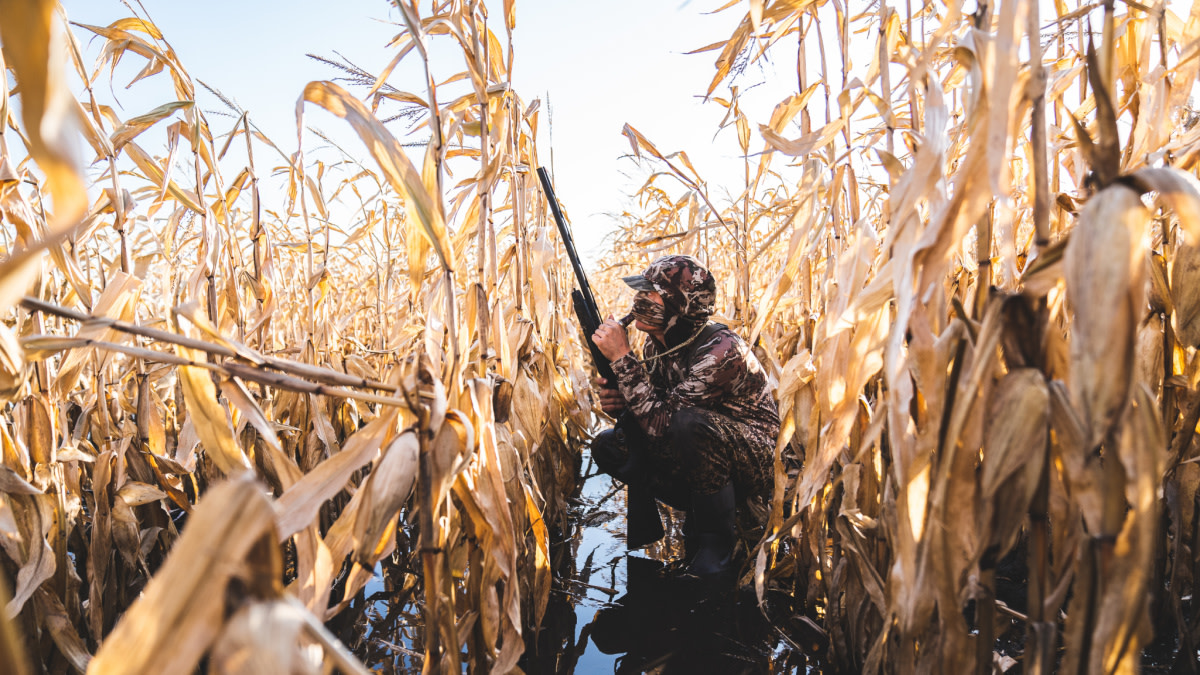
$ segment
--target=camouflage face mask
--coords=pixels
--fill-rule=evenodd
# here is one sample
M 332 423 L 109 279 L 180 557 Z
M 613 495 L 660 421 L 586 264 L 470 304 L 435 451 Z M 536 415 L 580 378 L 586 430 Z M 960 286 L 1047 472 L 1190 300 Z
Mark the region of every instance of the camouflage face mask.
M 715 310 L 716 285 L 712 276 L 695 257 L 684 255 L 671 255 L 657 259 L 641 274 L 624 277 L 623 281 L 637 291 L 657 291 L 663 301 L 666 317 L 666 332 L 670 332 L 679 329 L 690 334 L 706 323 Z
M 653 330 L 664 330 L 667 326 L 668 319 L 665 306 L 653 301 L 646 292 L 640 292 L 635 295 L 632 312 L 635 318 L 643 324 Z

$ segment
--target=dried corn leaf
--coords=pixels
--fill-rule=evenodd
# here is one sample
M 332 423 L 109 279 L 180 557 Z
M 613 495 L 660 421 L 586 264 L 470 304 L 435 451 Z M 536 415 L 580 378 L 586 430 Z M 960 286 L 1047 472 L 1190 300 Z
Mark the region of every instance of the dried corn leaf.
M 193 101 L 177 101 L 164 104 L 145 114 L 127 120 L 121 127 L 114 131 L 110 139 L 114 152 L 119 152 L 123 146 L 158 122 L 168 117 L 177 111 L 190 109 L 193 105 Z
M 52 639 L 60 652 L 79 674 L 86 673 L 92 657 L 86 645 L 73 624 L 71 618 L 59 598 L 47 589 L 43 588 L 38 590 L 34 597 L 40 624 L 47 628 Z
M 199 367 L 181 366 L 178 370 L 187 407 L 193 426 L 205 450 L 220 470 L 229 476 L 251 469 L 249 461 L 235 438 L 228 413 L 217 401 L 216 390 L 208 371 Z M 180 355 L 193 360 L 203 360 L 201 353 L 179 346 Z
M 397 412 L 390 408 L 347 439 L 339 453 L 321 463 L 314 469 L 306 474 L 282 495 L 276 503 L 276 511 L 279 517 L 278 528 L 280 537 L 286 539 L 307 526 L 314 520 L 321 505 L 344 488 L 351 475 L 367 463 L 377 459 L 380 449 L 396 422 Z
M 13 332 L 6 326 L 0 326 L 0 399 L 10 400 L 17 395 L 24 384 L 29 372 L 25 359 L 25 353 Z
M 447 270 L 455 268 L 443 218 L 440 196 L 431 195 L 421 177 L 391 133 L 356 99 L 339 86 L 331 82 L 311 82 L 306 87 L 303 95 L 297 105 L 297 119 L 301 117 L 303 103 L 307 101 L 315 103 L 350 123 L 379 165 L 390 185 L 405 198 L 417 214 L 416 222 Z
M 101 646 L 89 668 L 89 674 L 190 672 L 219 634 L 227 608 L 225 590 L 232 579 L 243 574 L 262 552 L 264 543 L 273 547 L 277 537 L 274 530 L 274 513 L 270 502 L 254 479 L 244 474 L 212 488 L 197 505 L 182 536 L 175 544 L 159 572 L 154 576 L 139 599 L 130 607 Z M 212 541 L 222 541 L 222 546 L 212 547 Z
M 0 41 L 3 45 L 5 59 L 20 86 L 21 112 L 25 135 L 29 139 L 31 155 L 45 175 L 46 184 L 54 202 L 53 222 L 46 238 L 48 242 L 74 228 L 86 210 L 87 199 L 81 174 L 73 161 L 74 133 L 73 98 L 66 84 L 62 27 L 56 16 L 57 1 L 49 0 L 26 1 L 4 0 L 0 4 L 0 13 L 6 18 L 0 25 Z M 6 285 L 15 280 L 1 277 Z

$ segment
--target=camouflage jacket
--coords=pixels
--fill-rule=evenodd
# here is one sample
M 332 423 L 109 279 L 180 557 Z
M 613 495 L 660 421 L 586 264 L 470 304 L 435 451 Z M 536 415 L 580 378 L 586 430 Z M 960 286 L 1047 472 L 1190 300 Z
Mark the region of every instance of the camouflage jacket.
M 693 407 L 711 410 L 745 426 L 744 430 L 749 440 L 773 450 L 780 427 L 780 418 L 764 369 L 745 341 L 728 328 L 722 326 L 703 341 L 658 358 L 653 357 L 669 350 L 648 335 L 643 346 L 643 354 L 649 365 L 645 365 L 631 353 L 613 362 L 612 367 L 631 413 L 654 441 L 664 438 L 674 413 L 682 408 Z

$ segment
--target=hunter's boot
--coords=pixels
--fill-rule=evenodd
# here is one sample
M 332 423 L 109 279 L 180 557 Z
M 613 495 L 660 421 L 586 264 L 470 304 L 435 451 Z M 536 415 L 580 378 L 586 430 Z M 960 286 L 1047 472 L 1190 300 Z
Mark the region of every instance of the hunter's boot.
M 609 429 L 601 432 L 594 438 L 590 448 L 592 459 L 601 472 L 610 476 L 622 482 L 628 482 L 639 471 L 634 456 L 627 447 L 622 432 L 617 429 Z
M 695 552 L 687 568 L 687 575 L 707 581 L 723 579 L 733 572 L 733 555 L 736 541 L 735 528 L 736 509 L 733 483 L 727 483 L 715 493 L 705 495 L 693 494 L 692 507 L 687 516 L 689 523 L 694 522 L 691 529 Z

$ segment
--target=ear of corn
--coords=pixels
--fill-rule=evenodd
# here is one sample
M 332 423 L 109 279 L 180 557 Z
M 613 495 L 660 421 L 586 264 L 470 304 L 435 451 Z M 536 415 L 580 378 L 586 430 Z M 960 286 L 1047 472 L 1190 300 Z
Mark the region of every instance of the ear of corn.
M 1149 224 L 1149 214 L 1135 191 L 1115 185 L 1094 195 L 1085 206 L 1064 257 L 1066 287 L 1073 310 L 1071 352 L 1071 389 L 1085 426 L 1086 444 L 1096 448 L 1110 432 L 1128 399 L 1132 375 L 1136 327 L 1143 312 L 1143 248 L 1138 240 Z
M 1042 374 L 1035 369 L 1023 368 L 1005 374 L 992 393 L 986 419 L 980 482 L 982 504 L 991 516 L 982 520 L 983 531 L 988 533 L 986 541 L 981 544 L 1000 548 L 994 555 L 1001 557 L 1011 549 L 1023 523 L 1010 515 L 1027 512 L 1037 490 L 1045 454 L 1048 450 L 1049 394 Z

